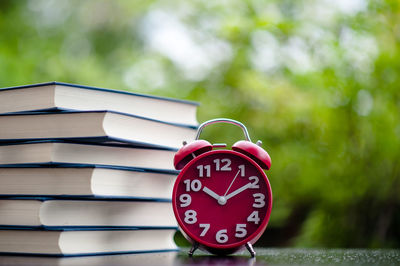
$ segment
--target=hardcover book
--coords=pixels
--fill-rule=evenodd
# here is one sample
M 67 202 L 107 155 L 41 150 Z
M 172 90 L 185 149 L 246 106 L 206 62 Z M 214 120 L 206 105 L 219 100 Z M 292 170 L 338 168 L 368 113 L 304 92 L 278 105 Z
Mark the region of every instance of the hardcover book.
M 107 111 L 87 111 L 85 112 L 38 113 L 28 113 L 0 115 L 0 142 L 14 142 L 31 140 L 52 139 L 59 139 L 80 140 L 101 142 L 114 141 L 119 141 L 125 143 L 135 143 L 144 146 L 156 146 L 174 148 L 180 148 L 182 145 L 182 140 L 189 140 L 194 139 L 196 132 L 195 128 L 182 126 L 148 119 L 140 117 Z
M 127 92 L 86 86 L 59 82 L 49 82 L 45 83 L 5 88 L 0 89 L 0 113 L 31 111 L 77 110 L 81 111 L 100 110 L 106 110 L 120 112 L 149 118 L 167 122 L 197 126 L 196 113 L 198 104 L 194 102 Z
M 2 254 L 0 257 L 0 265 L 15 266 L 24 266 L 28 265 L 43 266 L 112 266 L 144 266 L 142 265 L 151 266 L 171 266 L 180 265 L 179 263 L 178 254 L 176 249 L 168 250 L 152 250 L 144 252 L 133 252 L 117 254 L 114 253 L 110 255 L 104 254 L 95 254 L 98 256 L 92 256 L 93 254 L 89 256 L 40 256 L 37 254 L 18 256 L 14 254 Z
M 176 174 L 170 173 L 164 173 L 135 170 L 123 170 L 104 167 L 92 167 L 88 166 L 78 167 L 48 167 L 21 167 L 17 168 L 11 167 L 0 168 L 0 196 L 34 196 L 73 197 L 96 198 L 100 197 L 111 198 L 126 198 L 171 200 L 173 185 L 176 178 Z
M 117 168 L 122 169 L 145 169 L 151 171 L 161 171 L 173 173 L 177 173 L 173 166 L 173 158 L 175 151 L 167 149 L 160 149 L 137 147 L 122 145 L 111 144 L 77 143 L 47 140 L 34 142 L 6 144 L 0 145 L 0 166 L 20 167 L 27 166 L 43 166 L 47 165 L 58 166 L 92 166 L 97 165 Z
M 2 198 L 0 201 L 0 226 L 8 226 L 34 228 L 35 227 L 57 228 L 76 227 L 80 228 L 84 227 L 101 228 L 150 228 L 154 227 L 171 228 L 176 228 L 177 224 L 172 209 L 171 202 L 155 201 L 87 200 L 76 200 L 42 199 L 6 199 Z
M 176 231 L 172 229 L 122 230 L 57 230 L 10 230 L 4 228 L 0 230 L 0 254 L 14 254 L 50 256 L 74 256 L 91 255 L 120 254 L 144 252 L 156 252 L 178 250 L 173 240 L 173 236 Z

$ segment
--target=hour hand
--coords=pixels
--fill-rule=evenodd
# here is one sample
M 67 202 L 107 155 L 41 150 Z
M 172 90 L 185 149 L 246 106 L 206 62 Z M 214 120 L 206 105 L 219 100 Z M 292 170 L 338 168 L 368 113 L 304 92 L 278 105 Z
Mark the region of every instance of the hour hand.
M 226 198 L 222 196 L 219 195 L 213 191 L 206 187 L 203 187 L 203 191 L 207 194 L 213 198 L 217 200 L 218 204 L 223 205 L 227 204 L 226 203 Z
M 209 189 L 210 188 L 204 186 L 203 189 L 204 192 L 213 198 L 217 200 L 221 199 L 220 198 L 220 196 L 213 191 Z

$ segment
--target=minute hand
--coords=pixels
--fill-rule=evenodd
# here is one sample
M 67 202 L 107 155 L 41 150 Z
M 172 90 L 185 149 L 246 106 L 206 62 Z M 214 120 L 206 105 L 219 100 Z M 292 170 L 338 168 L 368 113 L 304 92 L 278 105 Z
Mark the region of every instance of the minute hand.
M 252 183 L 249 183 L 232 192 L 226 196 L 225 197 L 226 201 L 227 200 L 242 192 L 247 189 L 251 187 L 252 185 Z

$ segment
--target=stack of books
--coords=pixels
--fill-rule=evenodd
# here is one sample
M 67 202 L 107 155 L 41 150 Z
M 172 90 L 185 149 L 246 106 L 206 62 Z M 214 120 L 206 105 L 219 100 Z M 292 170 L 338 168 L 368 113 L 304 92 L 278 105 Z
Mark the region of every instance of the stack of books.
M 196 114 L 197 104 L 192 102 L 56 82 L 0 89 L 0 253 L 60 256 L 131 253 L 177 250 L 173 238 L 177 225 L 173 214 L 171 202 L 172 189 L 177 173 L 173 167 L 173 156 L 184 140 L 194 139 L 197 125 Z

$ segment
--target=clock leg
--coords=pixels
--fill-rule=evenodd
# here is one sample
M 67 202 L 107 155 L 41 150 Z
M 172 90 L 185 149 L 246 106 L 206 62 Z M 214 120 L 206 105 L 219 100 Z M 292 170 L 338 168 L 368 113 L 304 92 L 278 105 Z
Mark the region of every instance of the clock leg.
M 188 253 L 189 256 L 192 257 L 194 252 L 198 249 L 199 245 L 197 242 L 194 242 L 191 248 Z
M 247 242 L 245 246 L 246 246 L 247 250 L 250 252 L 251 256 L 251 257 L 255 257 L 256 253 L 252 246 L 253 245 L 249 242 Z

